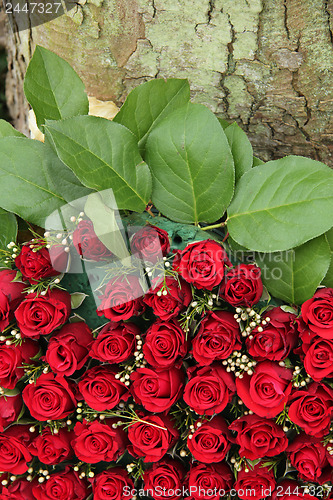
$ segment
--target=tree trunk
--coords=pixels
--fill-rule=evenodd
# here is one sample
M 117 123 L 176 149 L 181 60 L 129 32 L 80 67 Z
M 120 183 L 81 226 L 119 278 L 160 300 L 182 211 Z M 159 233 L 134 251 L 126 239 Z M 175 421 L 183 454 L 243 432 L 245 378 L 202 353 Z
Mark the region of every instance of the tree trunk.
M 49 48 L 66 59 L 82 77 L 89 94 L 101 99 L 111 99 L 121 104 L 131 89 L 143 81 L 158 77 L 189 78 L 193 100 L 207 105 L 219 116 L 231 121 L 235 119 L 248 134 L 256 154 L 264 160 L 276 158 L 289 154 L 298 154 L 314 158 L 333 165 L 333 99 L 332 84 L 333 50 L 332 40 L 333 0 L 183 0 L 79 0 L 77 6 L 65 15 L 46 24 L 8 38 L 10 71 L 8 79 L 9 106 L 19 128 L 26 130 L 25 125 L 27 105 L 23 105 L 22 82 L 25 67 L 36 44 Z

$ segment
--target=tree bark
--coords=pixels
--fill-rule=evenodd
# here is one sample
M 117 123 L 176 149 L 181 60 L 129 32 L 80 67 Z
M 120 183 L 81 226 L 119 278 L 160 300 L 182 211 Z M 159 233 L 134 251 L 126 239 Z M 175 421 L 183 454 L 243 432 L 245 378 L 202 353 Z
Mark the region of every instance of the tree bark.
M 112 99 L 118 104 L 122 103 L 130 90 L 145 80 L 158 77 L 189 78 L 193 100 L 209 106 L 218 116 L 231 121 L 236 120 L 248 134 L 257 155 L 264 160 L 278 158 L 288 154 L 297 154 L 315 158 L 333 166 L 333 102 L 332 79 L 333 57 L 333 0 L 162 0 L 79 0 L 77 6 L 65 15 L 46 24 L 8 38 L 10 72 L 8 78 L 8 104 L 18 127 L 25 132 L 27 106 L 22 95 L 22 84 L 25 68 L 36 44 L 49 48 L 66 59 L 82 77 L 89 94 L 101 99 Z

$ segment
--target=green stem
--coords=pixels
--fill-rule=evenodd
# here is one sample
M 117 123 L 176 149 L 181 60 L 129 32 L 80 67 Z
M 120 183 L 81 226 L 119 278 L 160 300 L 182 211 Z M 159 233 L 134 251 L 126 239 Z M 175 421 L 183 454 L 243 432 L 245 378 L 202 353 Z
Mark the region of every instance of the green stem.
M 204 227 L 200 227 L 201 230 L 204 231 L 205 231 L 218 228 L 223 227 L 227 226 L 226 225 L 226 222 L 221 222 L 223 223 L 220 223 Z

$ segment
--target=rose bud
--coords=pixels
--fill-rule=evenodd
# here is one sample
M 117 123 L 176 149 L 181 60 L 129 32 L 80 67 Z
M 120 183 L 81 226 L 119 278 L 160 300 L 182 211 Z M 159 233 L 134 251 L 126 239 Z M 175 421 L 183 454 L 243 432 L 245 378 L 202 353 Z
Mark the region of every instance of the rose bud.
M 21 345 L 17 345 L 13 344 L 7 345 L 5 341 L 0 342 L 0 386 L 1 386 L 7 389 L 13 389 L 20 378 L 22 378 L 25 372 L 23 366 L 25 364 L 30 364 L 33 357 L 36 356 L 39 351 L 39 347 L 38 343 L 26 338 Z
M 68 292 L 56 288 L 48 290 L 44 296 L 33 293 L 29 294 L 26 299 L 22 302 L 16 310 L 15 315 L 22 337 L 39 338 L 40 335 L 48 335 L 56 329 L 64 324 L 68 320 L 71 309 L 71 297 Z
M 188 343 L 184 331 L 176 320 L 171 320 L 169 321 L 158 321 L 152 324 L 148 329 L 145 335 L 145 341 L 143 348 L 144 357 L 147 362 L 157 370 L 163 370 L 175 366 L 179 368 L 181 367 L 183 357 L 187 354 Z
M 329 378 L 333 377 L 333 340 L 327 340 L 317 336 L 312 337 L 310 344 L 303 344 L 302 349 L 305 353 L 304 364 L 304 368 L 311 378 L 317 382 L 321 381 L 325 378 Z
M 66 376 L 70 376 L 77 370 L 81 369 L 89 357 L 89 350 L 93 340 L 90 328 L 81 320 L 80 322 L 68 324 L 64 326 L 51 337 L 47 349 L 45 358 L 53 372 Z
M 189 381 L 185 387 L 183 399 L 194 411 L 200 415 L 211 415 L 222 412 L 231 399 L 234 394 L 236 389 L 233 376 L 229 373 L 219 363 L 215 363 L 208 367 L 192 367 L 187 370 Z
M 19 392 L 18 394 L 12 395 L 7 394 L 0 397 L 0 433 L 8 426 L 12 423 L 16 421 L 21 412 L 23 405 L 22 395 Z
M 81 220 L 77 226 L 73 234 L 73 243 L 78 253 L 85 259 L 91 260 L 98 261 L 109 259 L 113 256 L 112 252 L 101 242 L 94 231 L 94 227 L 92 222 L 87 220 Z
M 17 307 L 22 301 L 25 297 L 24 292 L 25 287 L 26 289 L 26 284 L 17 281 L 13 281 L 17 275 L 16 271 L 7 269 L 9 270 L 0 270 L 0 330 L 3 331 L 9 325 L 12 320 L 14 316 L 14 312 Z
M 35 500 L 51 500 L 55 499 L 60 500 L 85 500 L 90 492 L 88 483 L 85 479 L 81 479 L 76 471 L 71 470 L 70 467 L 66 467 L 64 471 L 52 473 L 47 481 L 38 484 L 38 486 L 33 486 L 33 492 Z
M 263 292 L 263 286 L 261 278 L 261 269 L 255 265 L 249 264 L 241 264 L 231 269 L 226 273 L 225 280 L 222 284 L 219 294 L 225 301 L 234 307 L 251 307 L 259 301 Z
M 32 417 L 40 421 L 57 420 L 64 418 L 74 411 L 77 403 L 74 394 L 74 386 L 62 376 L 58 375 L 56 377 L 53 373 L 41 374 L 37 379 L 35 384 L 27 384 L 22 393 L 23 399 L 30 412 Z
M 283 429 L 272 420 L 256 416 L 258 415 L 246 415 L 232 422 L 228 429 L 238 432 L 234 442 L 240 446 L 239 455 L 250 460 L 255 460 L 259 458 L 276 456 L 285 451 L 288 445 L 288 441 Z
M 144 489 L 150 492 L 152 497 L 157 500 L 161 499 L 166 500 L 173 500 L 182 497 L 182 490 L 184 474 L 184 469 L 181 463 L 177 461 L 169 459 L 164 459 L 164 460 L 154 463 L 153 466 L 146 470 L 143 475 Z
M 231 488 L 233 483 L 233 475 L 228 465 L 223 462 L 213 464 L 203 464 L 199 463 L 192 465 L 187 478 L 188 486 L 191 496 L 194 500 L 218 500 L 227 495 Z
M 45 246 L 45 244 L 41 239 L 33 242 L 31 241 L 23 245 L 22 249 L 15 259 L 15 264 L 22 274 L 23 278 L 33 284 L 44 278 L 49 278 L 58 275 L 66 270 L 68 257 L 62 246 L 58 245 L 52 247 L 52 254 Z
M 310 437 L 303 433 L 298 435 L 297 435 L 293 442 L 287 447 L 287 454 L 292 466 L 296 468 L 299 473 L 299 477 L 304 480 L 317 482 L 322 473 L 323 468 L 327 465 L 326 450 L 319 438 Z
M 182 371 L 176 368 L 172 367 L 166 370 L 158 371 L 148 368 L 142 368 L 138 369 L 131 374 L 131 381 L 133 382 L 131 386 L 131 392 L 136 402 L 141 405 L 150 412 L 160 413 L 167 410 L 177 401 L 181 398 L 183 389 L 184 375 Z
M 171 276 L 166 276 L 164 282 L 157 281 L 153 281 L 153 288 L 148 291 L 144 298 L 145 304 L 153 309 L 154 314 L 160 319 L 166 321 L 177 316 L 188 307 L 192 299 L 192 293 L 190 285 L 179 277 L 179 281 Z
M 56 465 L 59 463 L 72 458 L 74 453 L 70 443 L 74 437 L 73 432 L 61 427 L 56 434 L 51 431 L 51 429 L 46 427 L 32 442 L 29 447 L 29 450 L 32 455 L 37 456 L 39 461 L 45 464 Z
M 192 284 L 197 288 L 211 290 L 216 286 L 220 284 L 224 276 L 225 266 L 231 266 L 226 252 L 220 244 L 210 239 L 202 241 L 196 242 L 187 245 L 180 255 L 179 268 L 180 275 L 188 282 Z
M 289 401 L 290 407 L 288 413 L 290 420 L 303 429 L 307 435 L 322 437 L 329 432 L 329 431 L 333 409 L 333 389 L 330 387 L 323 384 L 313 383 L 306 388 L 298 390 L 292 393 Z
M 225 457 L 231 446 L 232 439 L 227 424 L 223 418 L 219 416 L 215 416 L 209 421 L 204 423 L 193 432 L 192 437 L 187 439 L 187 446 L 194 458 L 200 462 L 207 463 L 214 463 L 222 461 Z
M 141 420 L 131 425 L 128 430 L 128 438 L 131 444 L 127 448 L 130 454 L 136 457 L 140 457 L 144 458 L 144 462 L 158 462 L 177 441 L 179 437 L 179 432 L 174 426 L 169 417 L 165 415 L 149 415 L 145 417 L 140 417 Z
M 124 279 L 117 277 L 111 279 L 106 286 L 104 294 L 101 297 L 101 303 L 96 313 L 100 316 L 104 315 L 108 319 L 119 322 L 120 321 L 129 319 L 133 316 L 136 316 L 142 314 L 145 308 L 142 299 L 144 293 L 138 278 L 132 275 L 126 275 Z
M 24 430 L 19 428 L 24 426 L 14 425 L 2 433 L 0 433 L 0 470 L 4 472 L 8 472 L 15 475 L 24 474 L 28 469 L 27 463 L 33 458 L 28 450 L 28 444 L 24 439 Z
M 127 471 L 120 467 L 113 467 L 109 470 L 105 470 L 96 475 L 92 480 L 93 496 L 94 500 L 130 500 L 132 497 L 131 491 L 133 490 L 134 486 L 132 479 L 129 477 Z
M 98 365 L 86 371 L 81 378 L 78 385 L 78 388 L 83 398 L 90 407 L 98 411 L 110 410 L 120 403 L 122 401 L 127 401 L 129 397 L 129 392 L 125 384 L 116 379 L 117 369 L 106 366 L 102 366 Z
M 193 354 L 194 359 L 202 366 L 210 365 L 213 361 L 226 359 L 231 355 L 233 351 L 241 348 L 239 325 L 234 318 L 232 313 L 225 311 L 208 311 L 205 315 L 201 322 L 198 330 L 192 342 Z
M 111 321 L 102 328 L 98 336 L 92 343 L 90 351 L 90 356 L 94 359 L 111 364 L 118 363 L 118 364 L 133 356 L 135 348 L 135 337 L 140 334 L 140 330 L 134 323 L 126 322 L 121 322 L 117 323 Z
M 317 290 L 312 298 L 303 303 L 301 310 L 301 317 L 311 331 L 325 339 L 333 340 L 333 288 L 321 288 Z
M 170 251 L 170 244 L 168 234 L 165 230 L 159 228 L 153 225 L 148 225 L 143 227 L 133 234 L 130 240 L 130 244 L 132 253 L 146 262 L 155 263 L 164 256 L 166 256 Z
M 237 480 L 234 487 L 237 492 L 238 497 L 245 500 L 249 499 L 248 492 L 251 491 L 250 499 L 257 500 L 270 496 L 275 487 L 276 483 L 274 476 L 273 471 L 259 463 L 254 466 L 253 469 L 249 467 L 247 472 L 243 467 L 239 473 L 238 471 Z
M 270 418 L 274 417 L 283 410 L 291 392 L 292 386 L 291 382 L 292 378 L 292 370 L 280 366 L 276 363 L 269 361 L 265 361 L 257 364 L 254 375 L 248 375 L 246 372 L 241 380 L 238 376 L 236 380 L 237 393 L 240 398 L 248 408 L 258 415 L 263 417 Z
M 247 337 L 246 344 L 249 354 L 257 360 L 262 361 L 266 360 L 279 361 L 285 359 L 298 343 L 298 337 L 296 319 L 296 314 L 285 312 L 279 307 L 275 307 L 265 314 L 263 319 L 269 316 L 270 320 L 266 325 L 254 328 L 251 333 L 252 338 Z
M 96 420 L 89 423 L 84 421 L 76 423 L 74 430 L 76 438 L 71 443 L 76 455 L 81 461 L 92 464 L 104 461 L 108 462 L 115 461 L 125 452 L 127 441 L 125 432 L 119 427 L 113 429 L 113 424 L 118 421 L 114 419 L 107 419 L 102 423 Z

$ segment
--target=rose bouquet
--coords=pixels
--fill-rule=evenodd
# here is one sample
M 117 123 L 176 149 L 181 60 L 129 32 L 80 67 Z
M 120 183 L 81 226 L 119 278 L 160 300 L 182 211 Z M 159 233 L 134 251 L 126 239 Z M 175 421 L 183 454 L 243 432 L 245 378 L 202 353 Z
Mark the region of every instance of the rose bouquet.
M 333 174 L 327 166 L 302 157 L 289 157 L 263 164 L 255 158 L 244 133 L 236 126 L 220 121 L 205 107 L 189 103 L 188 85 L 183 80 L 157 80 L 140 85 L 129 96 L 113 121 L 86 115 L 88 108 L 81 81 L 65 61 L 38 47 L 28 69 L 25 88 L 45 143 L 24 138 L 6 124 L 0 122 L 0 169 L 4 194 L 1 200 L 0 339 L 0 500 L 128 500 L 142 497 L 171 500 L 265 499 L 332 498 L 333 466 L 333 288 L 331 257 L 332 238 Z M 25 198 L 12 196 L 24 188 Z

